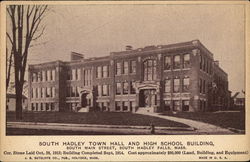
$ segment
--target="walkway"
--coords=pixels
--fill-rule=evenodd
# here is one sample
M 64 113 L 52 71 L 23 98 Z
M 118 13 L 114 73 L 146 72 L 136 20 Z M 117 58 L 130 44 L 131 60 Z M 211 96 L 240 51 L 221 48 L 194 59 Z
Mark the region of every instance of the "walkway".
M 143 113 L 138 113 L 140 114 L 152 116 L 169 120 L 185 124 L 191 127 L 196 129 L 197 134 L 222 134 L 220 135 L 229 134 L 235 134 L 235 133 L 227 129 L 216 126 L 211 124 L 205 123 L 198 121 L 176 117 L 161 115 L 156 113 L 152 113 L 142 112 Z
M 82 134 L 91 134 L 89 133 L 96 134 L 118 134 L 116 135 L 124 134 L 131 135 L 135 134 L 142 135 L 147 135 L 151 134 L 150 127 L 151 126 L 140 126 L 118 125 L 108 125 L 86 124 L 80 124 L 58 123 L 45 123 L 25 122 L 7 122 L 7 128 L 10 128 L 21 129 L 20 134 L 27 129 L 44 130 L 45 134 L 46 134 L 46 130 L 57 130 L 62 131 L 69 132 L 69 134 L 75 134 L 72 132 L 76 132 Z M 180 134 L 196 134 L 196 133 L 193 128 L 187 127 L 155 127 L 155 134 L 175 134 L 173 135 Z

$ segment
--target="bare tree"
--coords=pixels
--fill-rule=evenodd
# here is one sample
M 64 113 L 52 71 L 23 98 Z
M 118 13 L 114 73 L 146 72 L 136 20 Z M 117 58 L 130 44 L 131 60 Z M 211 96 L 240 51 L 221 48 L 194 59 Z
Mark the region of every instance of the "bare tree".
M 13 62 L 13 53 L 11 49 L 11 51 L 9 51 L 7 47 L 6 50 L 6 92 L 7 90 L 8 89 L 11 78 L 11 72 L 12 68 L 13 64 L 12 66 Z M 8 53 L 10 52 L 10 54 Z
M 42 36 L 46 27 L 41 23 L 45 16 L 48 9 L 48 5 L 11 5 L 7 7 L 8 17 L 10 21 L 11 30 L 6 33 L 9 41 L 11 45 L 11 52 L 13 52 L 14 74 L 15 81 L 16 103 L 16 119 L 22 119 L 22 95 L 23 91 L 24 79 L 28 55 L 30 46 L 32 41 L 36 40 Z

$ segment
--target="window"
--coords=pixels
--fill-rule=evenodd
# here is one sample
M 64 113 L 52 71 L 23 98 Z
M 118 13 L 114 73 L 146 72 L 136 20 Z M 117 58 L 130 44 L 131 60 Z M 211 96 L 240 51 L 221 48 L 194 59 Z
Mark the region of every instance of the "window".
M 36 103 L 36 107 L 35 105 L 36 108 L 36 111 L 38 111 L 38 103 Z
M 133 111 L 133 108 L 135 111 L 136 103 L 135 101 L 130 101 L 130 111 Z
M 70 86 L 67 86 L 66 93 L 66 97 L 70 97 L 71 91 L 71 90 Z
M 189 101 L 188 100 L 184 100 L 182 106 L 182 111 L 189 111 Z
M 72 69 L 72 80 L 76 80 L 76 69 Z
M 103 67 L 99 66 L 97 68 L 97 78 L 102 78 L 102 68 Z
M 200 55 L 200 69 L 202 69 L 203 59 L 202 55 Z
M 31 103 L 31 110 L 34 111 L 35 109 L 34 103 Z
M 76 87 L 71 87 L 71 97 L 76 97 Z
M 47 87 L 46 90 L 46 97 L 50 97 L 50 93 L 51 95 L 50 91 L 50 87 Z
M 174 69 L 180 69 L 181 65 L 180 60 L 180 55 L 175 55 L 174 58 Z
M 171 92 L 171 80 L 170 79 L 166 79 L 165 82 L 165 92 Z
M 119 95 L 121 94 L 121 83 L 116 83 L 116 94 Z
M 35 88 L 35 98 L 38 98 L 38 88 Z
M 203 80 L 203 92 L 205 95 L 206 91 L 206 82 L 207 81 Z
M 129 90 L 129 86 L 128 82 L 124 82 L 123 85 L 123 94 L 128 94 Z
M 202 93 L 203 82 L 201 78 L 199 81 L 199 92 Z
M 40 108 L 42 112 L 43 110 L 43 103 L 40 103 Z
M 164 61 L 165 59 L 164 66 L 165 71 L 166 70 L 170 70 L 171 68 L 171 57 L 169 56 L 165 56 L 165 57 Z
M 36 73 L 32 73 L 32 82 L 37 82 L 37 74 Z
M 128 61 L 124 61 L 123 64 L 123 74 L 128 74 L 128 69 L 129 71 L 128 67 L 129 69 Z
M 49 70 L 48 79 L 50 81 L 52 81 L 52 72 L 53 71 Z
M 102 70 L 102 74 L 104 78 L 105 78 L 109 76 L 109 70 L 108 72 L 109 67 L 108 69 L 109 66 L 105 65 L 107 66 L 103 66 Z
M 121 75 L 121 64 L 122 63 L 118 62 L 116 64 L 116 75 Z
M 55 87 L 52 87 L 52 97 L 55 97 Z
M 134 60 L 133 59 L 130 63 L 130 73 L 136 73 L 136 61 Z
M 170 108 L 171 102 L 170 100 L 165 100 L 164 103 L 164 111 L 168 111 L 172 108 Z
M 46 81 L 46 71 L 42 71 L 42 80 L 43 82 Z
M 183 68 L 189 68 L 190 66 L 190 54 L 184 54 L 183 58 L 184 56 L 183 61 Z
M 31 88 L 31 98 L 34 98 L 34 94 L 33 90 L 35 89 Z
M 189 87 L 190 81 L 189 76 L 188 78 L 184 78 L 183 81 L 183 92 L 188 92 L 189 91 Z
M 51 102 L 51 106 L 49 107 L 51 107 L 51 111 L 53 111 L 55 107 L 53 102 L 52 104 Z
M 178 100 L 174 100 L 173 103 L 173 110 L 175 111 L 179 111 L 180 109 L 180 101 Z
M 55 70 L 52 70 L 52 81 L 55 81 Z
M 69 70 L 67 72 L 67 80 L 71 80 L 72 78 L 72 72 L 73 71 Z
M 203 58 L 203 67 L 202 68 L 204 72 L 206 68 L 206 60 L 207 59 Z
M 45 88 L 42 88 L 42 92 L 41 97 L 46 98 L 46 92 Z
M 46 103 L 46 111 L 49 111 L 49 103 Z
M 85 69 L 84 72 L 84 85 L 87 86 L 91 84 L 91 77 L 92 77 L 91 73 L 91 69 Z M 97 77 L 97 76 L 96 75 L 96 77 Z
M 45 71 L 45 81 L 48 81 L 48 71 Z
M 76 71 L 76 80 L 81 80 L 81 69 L 78 68 Z
M 75 87 L 76 91 L 76 97 L 79 97 L 78 87 Z
M 129 106 L 129 102 L 127 101 L 125 102 L 123 102 L 123 111 L 128 111 Z
M 38 95 L 38 98 L 41 98 L 41 88 L 38 88 L 38 93 L 37 91 Z
M 109 85 L 103 85 L 102 88 L 102 95 L 105 96 L 109 96 Z
M 130 82 L 130 93 L 132 94 L 136 94 L 135 82 Z
M 174 92 L 177 93 L 175 92 L 180 92 L 180 79 L 178 78 L 176 79 L 174 79 Z
M 97 93 L 98 91 L 97 95 L 99 96 L 102 96 L 102 85 L 98 85 L 97 88 Z
M 41 82 L 43 81 L 42 76 L 42 72 L 40 72 L 42 71 L 38 72 L 38 76 L 36 77 L 38 77 L 38 81 Z
M 109 107 L 109 102 L 103 102 L 102 105 L 102 111 L 108 111 Z
M 121 111 L 122 107 L 122 102 L 120 101 L 116 101 L 115 104 L 115 110 L 117 111 Z
M 145 61 L 143 65 L 144 65 L 144 80 L 146 81 L 155 80 L 156 78 L 156 60 L 148 60 L 146 61 Z

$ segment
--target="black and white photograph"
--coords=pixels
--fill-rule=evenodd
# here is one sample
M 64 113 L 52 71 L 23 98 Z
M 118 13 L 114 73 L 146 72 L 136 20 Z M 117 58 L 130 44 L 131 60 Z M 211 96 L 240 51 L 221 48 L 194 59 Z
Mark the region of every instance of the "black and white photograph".
M 144 135 L 152 136 L 157 135 L 244 135 L 246 131 L 245 97 L 246 37 L 245 4 L 149 4 L 89 4 L 68 4 L 54 5 L 49 4 L 24 4 L 20 5 L 10 4 L 6 6 L 6 104 L 5 108 L 6 122 L 6 136 L 39 136 L 64 135 L 68 136 L 109 135 Z

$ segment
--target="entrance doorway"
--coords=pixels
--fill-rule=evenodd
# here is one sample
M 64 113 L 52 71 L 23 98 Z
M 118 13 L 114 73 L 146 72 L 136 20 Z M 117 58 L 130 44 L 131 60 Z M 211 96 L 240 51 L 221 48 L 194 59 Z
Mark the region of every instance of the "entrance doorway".
M 151 107 L 156 105 L 156 90 L 154 89 L 142 89 L 144 90 L 140 90 L 139 97 L 139 106 L 142 107 Z
M 88 101 L 87 96 L 88 94 L 87 93 L 83 93 L 81 96 L 81 107 L 87 107 L 88 105 Z

